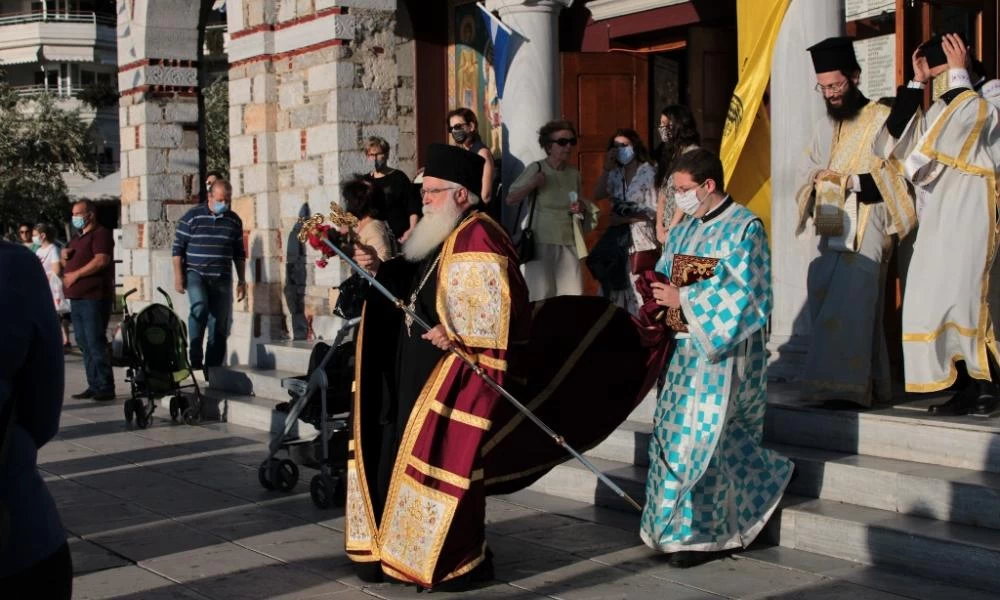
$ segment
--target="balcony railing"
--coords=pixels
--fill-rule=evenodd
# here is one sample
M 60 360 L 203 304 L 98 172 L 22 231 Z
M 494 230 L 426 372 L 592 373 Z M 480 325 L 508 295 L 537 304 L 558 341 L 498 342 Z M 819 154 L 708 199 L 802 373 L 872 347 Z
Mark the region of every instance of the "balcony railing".
M 116 20 L 114 16 L 92 12 L 52 12 L 48 13 L 35 12 L 31 13 L 11 14 L 0 14 L 0 26 L 33 23 L 81 23 L 94 24 L 112 27 L 116 27 Z
M 26 85 L 18 86 L 16 85 L 11 87 L 20 96 L 30 97 L 48 94 L 58 98 L 69 98 L 76 97 L 85 88 L 82 86 L 61 87 L 61 89 L 54 87 L 47 88 L 43 85 Z

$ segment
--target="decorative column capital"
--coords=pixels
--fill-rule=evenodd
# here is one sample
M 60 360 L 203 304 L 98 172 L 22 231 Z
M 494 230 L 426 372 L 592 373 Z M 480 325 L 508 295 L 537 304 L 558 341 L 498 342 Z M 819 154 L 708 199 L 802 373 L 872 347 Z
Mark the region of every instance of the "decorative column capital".
M 498 11 L 501 17 L 508 14 L 521 13 L 548 13 L 557 14 L 562 8 L 568 8 L 572 5 L 574 0 L 486 0 L 485 5 L 486 9 L 490 11 Z

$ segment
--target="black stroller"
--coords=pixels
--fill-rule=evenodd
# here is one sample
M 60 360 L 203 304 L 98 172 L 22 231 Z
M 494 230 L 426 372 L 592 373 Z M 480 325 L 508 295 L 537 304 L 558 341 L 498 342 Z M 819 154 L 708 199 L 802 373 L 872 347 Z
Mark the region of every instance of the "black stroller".
M 354 331 L 361 319 L 357 318 L 346 321 L 331 344 L 317 343 L 310 356 L 308 375 L 283 379 L 282 384 L 292 398 L 291 402 L 279 404 L 274 410 L 287 413 L 282 429 L 271 441 L 267 458 L 261 464 L 258 471 L 259 483 L 268 490 L 292 491 L 298 480 L 299 472 L 296 462 L 309 467 L 320 469 L 320 473 L 313 477 L 310 486 L 310 494 L 315 505 L 322 509 L 344 505 L 346 498 L 346 473 L 352 394 L 355 364 L 355 346 L 353 340 L 345 341 Z M 319 435 L 313 438 L 299 438 L 296 431 L 299 419 L 319 429 Z M 278 459 L 277 454 L 284 449 L 291 458 Z
M 140 428 L 146 428 L 150 424 L 157 398 L 171 395 L 169 410 L 171 419 L 175 421 L 180 417 L 190 426 L 200 422 L 202 396 L 198 383 L 188 361 L 187 350 L 188 343 L 186 326 L 174 311 L 170 296 L 161 288 L 156 289 L 166 298 L 166 305 L 154 303 L 136 313 L 130 312 L 124 301 L 124 316 L 121 326 L 121 344 L 119 358 L 126 368 L 126 381 L 130 386 L 131 397 L 124 403 L 124 413 L 127 425 L 134 423 Z M 181 390 L 193 390 L 190 402 Z M 132 289 L 124 294 L 123 301 L 138 290 Z M 183 384 L 190 377 L 191 384 Z

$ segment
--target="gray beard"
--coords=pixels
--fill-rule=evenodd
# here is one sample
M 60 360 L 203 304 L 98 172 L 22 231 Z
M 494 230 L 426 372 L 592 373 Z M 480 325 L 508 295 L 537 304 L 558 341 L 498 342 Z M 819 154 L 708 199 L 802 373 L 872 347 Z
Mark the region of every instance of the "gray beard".
M 410 262 L 421 262 L 433 251 L 440 246 L 455 229 L 462 216 L 462 212 L 454 201 L 450 201 L 443 210 L 435 211 L 429 209 L 429 205 L 424 207 L 424 216 L 416 225 L 402 248 L 404 257 Z

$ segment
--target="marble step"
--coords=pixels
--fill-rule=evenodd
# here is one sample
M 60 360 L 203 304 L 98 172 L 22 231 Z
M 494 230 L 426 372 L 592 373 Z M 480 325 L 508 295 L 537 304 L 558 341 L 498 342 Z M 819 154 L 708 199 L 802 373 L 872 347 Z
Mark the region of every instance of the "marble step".
M 799 474 L 789 486 L 788 492 L 800 496 L 840 502 L 906 515 L 977 527 L 1000 529 L 1000 474 L 875 457 L 854 455 L 802 447 L 767 444 L 773 449 L 793 459 Z M 1000 530 L 995 533 L 1000 541 Z
M 528 488 L 534 491 L 553 496 L 634 513 L 638 516 L 634 508 L 597 478 L 598 477 L 576 460 L 571 460 L 556 467 Z M 645 496 L 646 468 L 589 456 L 591 462 L 642 506 Z
M 801 496 L 826 499 L 945 521 L 1000 529 L 1000 474 L 868 456 L 854 455 L 835 451 L 768 443 L 769 447 L 787 456 L 797 464 L 799 475 L 790 487 L 790 491 Z M 648 466 L 647 446 L 652 426 L 628 420 L 606 440 L 588 452 L 587 456 L 642 467 Z
M 765 440 L 773 443 L 835 451 L 853 455 L 863 455 L 980 471 L 1000 473 L 1000 419 L 979 419 L 972 417 L 932 417 L 919 407 L 910 409 L 896 407 L 869 411 L 835 411 L 786 403 L 771 399 L 765 418 Z
M 259 346 L 257 358 L 259 368 L 274 369 L 297 372 L 304 375 L 308 368 L 309 359 L 313 348 L 320 340 L 310 341 L 288 341 L 264 343 Z
M 288 393 L 281 385 L 281 379 L 303 375 L 303 372 L 274 369 L 263 369 L 245 366 L 228 366 L 226 367 L 213 367 L 209 372 L 210 389 L 240 396 L 253 396 L 280 401 L 286 401 L 290 398 Z
M 886 566 L 920 574 L 925 577 L 995 592 L 1000 591 L 1000 537 L 995 530 L 941 522 L 828 500 L 804 498 L 786 495 L 779 514 L 773 518 L 769 534 L 777 536 L 781 546 L 875 566 Z
M 280 432 L 284 426 L 287 414 L 273 410 L 278 401 L 273 399 L 254 396 L 236 395 L 211 389 L 204 391 L 202 415 L 203 420 L 218 420 L 274 434 Z M 298 420 L 291 433 L 297 437 L 308 438 L 318 435 L 318 430 L 310 424 Z M 158 407 L 156 416 L 169 418 L 169 396 L 157 401 Z

